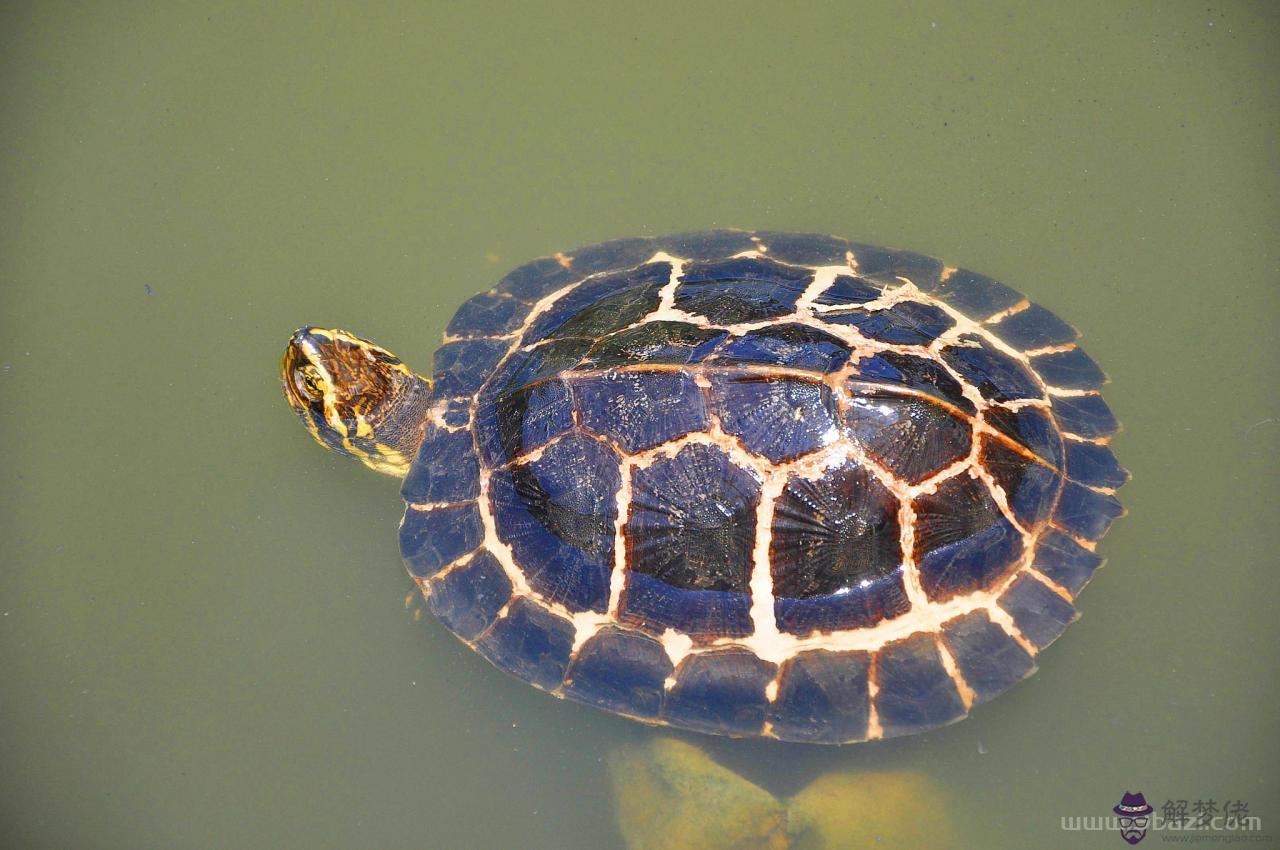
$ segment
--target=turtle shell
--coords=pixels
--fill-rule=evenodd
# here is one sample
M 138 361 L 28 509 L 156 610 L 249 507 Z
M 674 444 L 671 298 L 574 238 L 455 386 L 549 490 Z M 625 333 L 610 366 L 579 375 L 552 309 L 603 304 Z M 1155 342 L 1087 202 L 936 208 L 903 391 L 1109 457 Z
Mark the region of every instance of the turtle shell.
M 914 733 L 957 720 L 1035 670 L 1035 658 L 1077 616 L 1072 602 L 1101 563 L 1094 546 L 1123 510 L 1113 493 L 1128 477 L 1106 445 L 1118 426 L 1099 393 L 1105 375 L 1079 347 L 1072 327 L 999 282 L 925 256 L 810 235 L 714 231 L 607 243 L 528 263 L 459 308 L 435 357 L 435 400 L 421 450 L 403 487 L 402 553 L 431 608 L 453 632 L 503 670 L 552 693 L 645 721 L 713 733 L 835 743 Z

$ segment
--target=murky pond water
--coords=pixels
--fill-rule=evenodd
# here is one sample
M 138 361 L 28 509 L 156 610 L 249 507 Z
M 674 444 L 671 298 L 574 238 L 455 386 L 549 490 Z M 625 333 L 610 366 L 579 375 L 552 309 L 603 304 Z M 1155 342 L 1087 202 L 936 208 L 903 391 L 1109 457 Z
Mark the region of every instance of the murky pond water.
M 0 443 L 0 682 L 0 844 L 7 847 L 622 847 L 610 783 L 622 754 L 661 733 L 544 695 L 501 674 L 403 601 L 410 586 L 397 557 L 397 485 L 317 449 L 281 400 L 275 366 L 287 334 L 303 323 L 343 326 L 381 342 L 423 371 L 453 308 L 527 258 L 608 238 L 717 226 L 819 231 L 919 250 L 1001 278 L 1074 323 L 1112 378 L 1107 397 L 1126 428 L 1114 446 L 1135 477 L 1122 493 L 1130 512 L 1101 545 L 1109 562 L 1078 601 L 1084 618 L 1040 658 L 1041 672 L 963 722 L 919 737 L 834 749 L 678 736 L 781 799 L 834 774 L 890 773 L 928 809 L 947 808 L 957 847 L 1119 847 L 1116 833 L 1062 830 L 1062 818 L 1108 815 L 1127 790 L 1152 803 L 1245 803 L 1266 834 L 1280 838 L 1277 483 L 1280 284 L 1280 16 L 1269 3 L 916 4 L 808 6 L 559 3 L 545 6 L 386 4 L 341 7 L 11 4 L 1 12 Z M 884 847 L 899 841 L 884 824 L 832 813 L 848 836 L 874 828 Z

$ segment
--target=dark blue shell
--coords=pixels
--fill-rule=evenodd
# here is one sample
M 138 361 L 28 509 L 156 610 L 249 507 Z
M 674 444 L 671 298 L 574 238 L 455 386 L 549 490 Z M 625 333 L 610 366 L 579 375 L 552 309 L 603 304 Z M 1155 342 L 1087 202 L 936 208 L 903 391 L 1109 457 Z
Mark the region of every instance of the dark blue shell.
M 1128 478 L 1106 444 L 1118 425 L 1098 392 L 1105 379 L 1067 324 L 999 282 L 919 255 L 814 235 L 714 231 L 606 243 L 526 264 L 460 307 L 435 358 L 435 408 L 403 493 L 409 505 L 400 533 L 405 560 L 442 622 L 497 666 L 541 688 L 630 717 L 713 733 L 832 743 L 911 733 L 952 722 L 1032 672 L 1035 656 L 1075 618 L 1074 599 L 1101 563 L 1092 548 L 1122 510 L 1113 493 Z

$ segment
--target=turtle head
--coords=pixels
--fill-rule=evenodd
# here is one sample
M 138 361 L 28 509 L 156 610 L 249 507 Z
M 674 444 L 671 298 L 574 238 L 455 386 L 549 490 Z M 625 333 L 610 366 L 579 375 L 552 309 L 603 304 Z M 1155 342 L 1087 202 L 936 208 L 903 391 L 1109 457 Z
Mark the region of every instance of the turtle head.
M 404 477 L 422 440 L 432 388 L 430 380 L 417 375 L 386 349 L 341 330 L 304 327 L 292 334 L 281 361 L 281 376 L 285 398 L 318 442 L 343 455 L 356 458 L 377 471 Z

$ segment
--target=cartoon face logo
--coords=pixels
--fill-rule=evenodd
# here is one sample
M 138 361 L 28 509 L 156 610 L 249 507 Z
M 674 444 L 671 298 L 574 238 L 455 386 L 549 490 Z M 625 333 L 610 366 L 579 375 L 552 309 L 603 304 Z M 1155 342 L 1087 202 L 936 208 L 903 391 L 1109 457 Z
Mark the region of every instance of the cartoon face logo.
M 1153 808 L 1148 805 L 1142 792 L 1132 793 L 1126 791 L 1123 795 L 1121 802 L 1112 809 L 1117 816 L 1121 837 L 1131 845 L 1135 845 L 1145 838 Z

